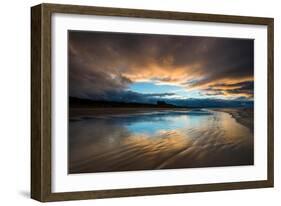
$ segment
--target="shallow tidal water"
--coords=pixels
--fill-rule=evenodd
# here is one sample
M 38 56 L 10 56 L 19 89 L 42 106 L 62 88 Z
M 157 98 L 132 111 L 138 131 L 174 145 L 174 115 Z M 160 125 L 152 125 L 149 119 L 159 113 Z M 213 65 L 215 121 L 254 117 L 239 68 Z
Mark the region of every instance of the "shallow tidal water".
M 254 163 L 253 144 L 253 134 L 248 128 L 240 124 L 229 114 L 224 112 L 208 110 L 190 112 L 184 111 L 165 111 L 142 113 L 142 114 L 94 116 L 90 118 L 82 118 L 76 121 L 69 121 L 69 143 L 68 147 L 69 163 L 69 173 L 82 173 L 103 172 L 166 169 L 206 167 L 251 165 Z

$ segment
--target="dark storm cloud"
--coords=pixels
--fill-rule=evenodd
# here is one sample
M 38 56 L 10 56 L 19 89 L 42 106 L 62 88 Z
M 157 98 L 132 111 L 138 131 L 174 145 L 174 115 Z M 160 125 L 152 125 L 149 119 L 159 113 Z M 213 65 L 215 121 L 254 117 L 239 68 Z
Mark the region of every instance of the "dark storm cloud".
M 203 59 L 205 59 L 204 70 L 206 73 L 206 77 L 200 81 L 193 84 L 199 86 L 203 84 L 208 83 L 222 79 L 234 79 L 249 78 L 253 77 L 254 60 L 253 53 L 253 41 L 249 40 L 227 39 L 215 39 L 216 43 L 208 53 Z
M 110 90 L 99 95 L 95 94 L 89 95 L 85 98 L 88 98 L 94 100 L 105 100 L 109 101 L 128 102 L 139 102 L 146 103 L 144 102 L 154 103 L 161 98 L 167 98 L 170 96 L 174 95 L 174 93 L 158 93 L 142 94 L 140 93 L 127 90 Z
M 239 88 L 227 90 L 228 93 L 233 94 L 244 94 L 250 97 L 253 97 L 254 91 L 254 82 L 245 82 L 245 84 L 242 84 Z
M 119 96 L 123 98 L 129 98 L 137 96 L 142 94 L 129 94 L 126 89 L 131 82 L 146 80 L 175 84 L 186 87 L 188 89 L 196 88 L 206 90 L 212 88 L 214 93 L 216 88 L 210 86 L 218 84 L 238 84 L 242 81 L 253 81 L 253 40 L 221 38 L 195 37 L 179 36 L 157 35 L 130 34 L 122 33 L 88 32 L 69 31 L 69 92 L 71 96 L 90 98 L 107 98 L 111 96 Z M 231 91 L 229 88 L 229 93 L 238 94 L 248 89 L 239 90 L 236 88 Z M 224 90 L 222 89 L 216 93 L 218 94 Z M 166 95 L 159 94 L 158 97 Z
M 213 85 L 204 90 L 206 95 L 240 95 L 240 97 L 245 96 L 243 97 L 253 98 L 254 92 L 254 82 L 252 81 L 243 81 L 245 82 L 241 82 L 233 84 L 226 84 L 222 83 Z

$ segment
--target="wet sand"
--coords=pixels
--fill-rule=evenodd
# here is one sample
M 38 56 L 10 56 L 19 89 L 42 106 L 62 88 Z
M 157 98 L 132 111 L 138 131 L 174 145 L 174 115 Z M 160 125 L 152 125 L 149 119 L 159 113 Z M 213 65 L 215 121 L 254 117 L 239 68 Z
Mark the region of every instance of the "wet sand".
M 177 111 L 189 111 L 192 109 L 180 108 L 156 108 L 158 107 L 152 108 L 146 108 L 148 107 L 140 108 L 110 108 L 106 107 L 104 108 L 70 108 L 69 111 L 69 119 L 71 120 L 75 120 L 83 118 L 87 118 L 105 116 L 119 116 L 137 114 L 142 114 L 154 112 L 158 112 Z
M 69 111 L 69 119 L 72 120 L 80 120 L 84 118 L 89 118 L 99 116 L 104 116 L 108 115 L 112 116 L 117 115 L 119 116 L 133 114 L 142 114 L 152 112 L 173 111 L 189 111 L 193 109 L 181 108 L 70 108 Z M 254 125 L 253 119 L 254 117 L 254 113 L 253 108 L 216 108 L 211 110 L 214 110 L 229 113 L 237 122 L 247 127 L 248 128 L 252 131 L 253 131 Z
M 234 108 L 224 108 L 222 109 L 215 109 L 218 111 L 226 112 L 230 114 L 237 122 L 245 126 L 251 130 L 252 133 L 254 130 L 254 109 L 252 108 L 238 108 L 240 109 Z
M 178 111 L 190 111 L 186 109 L 156 108 L 105 108 L 104 110 L 98 109 L 71 109 L 69 115 L 71 120 L 80 120 L 78 121 L 70 121 L 69 135 L 69 173 L 81 173 L 102 172 L 165 169 L 206 167 L 252 165 L 254 160 L 253 153 L 253 118 L 250 110 L 238 109 L 215 109 L 214 115 L 206 116 L 197 116 L 174 113 Z

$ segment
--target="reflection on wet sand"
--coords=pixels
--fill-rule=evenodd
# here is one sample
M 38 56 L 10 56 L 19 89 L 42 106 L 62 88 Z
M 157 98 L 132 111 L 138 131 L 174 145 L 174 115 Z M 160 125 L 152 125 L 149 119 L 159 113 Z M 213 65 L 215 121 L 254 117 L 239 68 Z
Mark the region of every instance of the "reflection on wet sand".
M 201 114 L 172 111 L 158 112 L 139 114 L 94 116 L 90 118 L 69 122 L 69 173 L 81 173 L 140 170 L 205 167 L 222 166 L 226 166 L 249 165 L 253 164 L 253 134 L 251 130 L 239 123 L 229 113 L 218 111 L 209 111 L 205 114 Z

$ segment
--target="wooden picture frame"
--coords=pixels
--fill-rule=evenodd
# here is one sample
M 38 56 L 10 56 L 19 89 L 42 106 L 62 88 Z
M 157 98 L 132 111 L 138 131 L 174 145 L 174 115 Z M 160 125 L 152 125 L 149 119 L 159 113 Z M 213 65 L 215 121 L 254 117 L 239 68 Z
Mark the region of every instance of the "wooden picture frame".
M 111 8 L 71 5 L 45 4 L 41 4 L 31 8 L 31 197 L 41 202 L 55 201 L 76 200 L 102 198 L 118 197 L 183 193 L 226 190 L 258 188 L 273 187 L 274 177 L 274 158 L 273 160 L 274 148 L 273 138 L 274 132 L 273 126 L 274 112 L 273 53 L 273 36 L 274 22 L 272 18 L 250 17 L 207 14 L 177 12 Z M 267 26 L 267 55 L 268 93 L 267 104 L 268 102 L 268 120 L 267 140 L 268 144 L 267 149 L 267 178 L 266 180 L 205 184 L 185 185 L 177 186 L 173 185 L 167 186 L 129 189 L 118 189 L 87 191 L 54 193 L 51 188 L 52 184 L 51 155 L 51 127 L 52 115 L 51 100 L 52 96 L 51 91 L 51 46 L 51 16 L 55 13 L 62 13 L 82 15 L 91 15 L 144 18 L 151 19 L 159 19 L 178 20 L 200 22 L 215 22 L 239 24 L 262 25 Z

